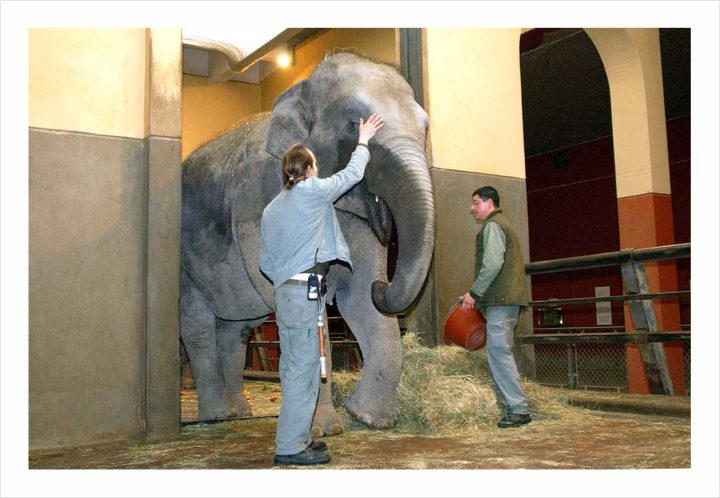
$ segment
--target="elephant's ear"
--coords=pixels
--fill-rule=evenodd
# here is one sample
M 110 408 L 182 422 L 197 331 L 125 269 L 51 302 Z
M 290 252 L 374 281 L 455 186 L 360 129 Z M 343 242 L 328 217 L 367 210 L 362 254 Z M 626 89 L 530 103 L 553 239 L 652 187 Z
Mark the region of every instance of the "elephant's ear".
M 261 237 L 259 225 L 259 221 L 243 220 L 237 215 L 237 210 L 233 208 L 232 219 L 232 226 L 233 236 L 242 257 L 241 257 L 248 275 L 253 286 L 264 302 L 271 310 L 275 309 L 274 293 L 273 287 L 268 279 L 264 277 L 259 268 L 259 261 Z M 251 212 L 253 207 L 248 207 Z
M 387 246 L 391 236 L 392 223 L 391 212 L 386 202 L 381 198 L 368 190 L 365 180 L 363 180 L 336 201 L 335 208 L 355 215 L 366 220 L 374 233 L 383 246 Z
M 303 103 L 303 90 L 307 84 L 306 80 L 296 84 L 287 90 L 277 98 L 273 105 L 266 145 L 266 151 L 280 160 L 288 148 L 298 142 L 306 142 L 311 128 L 311 121 Z

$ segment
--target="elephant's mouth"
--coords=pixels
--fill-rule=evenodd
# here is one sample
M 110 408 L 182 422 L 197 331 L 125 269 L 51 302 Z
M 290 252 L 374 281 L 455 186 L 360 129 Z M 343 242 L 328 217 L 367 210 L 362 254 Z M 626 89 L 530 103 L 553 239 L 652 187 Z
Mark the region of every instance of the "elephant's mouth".
M 393 234 L 395 238 L 394 244 L 397 245 L 397 234 L 393 233 L 394 223 L 391 211 L 387 203 L 382 197 L 371 193 L 368 202 L 368 222 L 373 232 L 384 247 L 392 243 Z

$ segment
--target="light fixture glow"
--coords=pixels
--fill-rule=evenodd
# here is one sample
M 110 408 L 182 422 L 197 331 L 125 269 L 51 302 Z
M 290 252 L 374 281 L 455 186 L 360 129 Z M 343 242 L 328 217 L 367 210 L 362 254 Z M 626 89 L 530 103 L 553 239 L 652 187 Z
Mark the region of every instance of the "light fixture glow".
M 287 53 L 283 53 L 278 56 L 277 61 L 278 65 L 282 68 L 286 68 L 290 65 L 291 61 L 290 57 Z

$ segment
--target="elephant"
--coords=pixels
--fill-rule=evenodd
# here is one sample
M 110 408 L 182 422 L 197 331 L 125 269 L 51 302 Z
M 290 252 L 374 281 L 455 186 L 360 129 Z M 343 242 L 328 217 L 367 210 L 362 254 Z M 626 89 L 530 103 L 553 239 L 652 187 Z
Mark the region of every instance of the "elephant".
M 358 141 L 358 120 L 375 112 L 382 114 L 386 125 L 370 143 L 371 158 L 363 180 L 335 202 L 336 213 L 351 253 L 352 265 L 333 263 L 327 275 L 328 303 L 334 299 L 340 313 L 356 337 L 365 360 L 359 382 L 345 402 L 345 409 L 357 420 L 372 428 L 391 428 L 396 422 L 395 395 L 400 378 L 402 351 L 397 314 L 413 304 L 426 277 L 434 246 L 435 210 L 432 185 L 424 149 L 429 116 L 415 101 L 412 89 L 396 69 L 350 52 L 327 55 L 307 79 L 295 84 L 275 99 L 271 112 L 254 114 L 195 150 L 182 164 L 182 193 L 180 327 L 198 394 L 199 418 L 216 419 L 250 415 L 250 406 L 241 393 L 248 334 L 275 310 L 272 284 L 259 268 L 260 220 L 264 207 L 282 190 L 281 157 L 290 146 L 301 141 L 314 152 L 323 178 L 344 168 Z M 338 434 L 344 430 L 343 418 L 333 408 L 329 380 L 321 386 L 312 429 L 314 436 Z M 387 251 L 393 220 L 397 229 L 398 257 L 392 282 L 388 282 L 386 271 Z

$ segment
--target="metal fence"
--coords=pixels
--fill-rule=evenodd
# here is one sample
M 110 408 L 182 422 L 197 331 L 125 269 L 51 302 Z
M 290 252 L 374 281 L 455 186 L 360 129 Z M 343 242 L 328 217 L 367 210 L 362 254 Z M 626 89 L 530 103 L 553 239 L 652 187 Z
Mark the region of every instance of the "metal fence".
M 347 340 L 331 341 L 331 349 L 332 367 L 333 371 L 361 371 L 363 363 L 362 353 L 357 341 Z
M 683 325 L 681 331 L 658 331 L 652 300 L 672 298 L 678 299 L 690 295 L 690 291 L 649 293 L 643 262 L 648 261 L 690 257 L 690 244 L 679 244 L 639 250 L 630 250 L 527 264 L 527 275 L 593 268 L 615 265 L 621 265 L 625 295 L 540 301 L 530 302 L 531 306 L 558 310 L 560 305 L 575 305 L 613 301 L 629 302 L 635 332 L 625 332 L 624 327 L 586 327 L 582 328 L 560 327 L 535 328 L 533 335 L 518 337 L 518 344 L 533 345 L 535 355 L 536 381 L 543 384 L 576 389 L 598 389 L 624 391 L 628 390 L 627 345 L 634 343 L 640 347 L 644 366 L 654 393 L 674 394 L 662 344 L 670 342 L 682 344 L 685 394 L 690 395 L 690 336 L 689 325 Z
M 570 389 L 605 390 L 623 392 L 628 391 L 627 348 L 626 343 L 606 343 L 593 345 L 581 344 L 534 344 L 537 383 Z M 691 395 L 691 369 L 690 342 L 682 342 L 682 356 L 686 394 Z
M 580 344 L 540 344 L 535 346 L 536 370 L 536 381 L 542 384 L 563 387 L 573 389 L 603 389 L 623 391 L 628 388 L 625 345 L 611 343 L 594 345 Z

